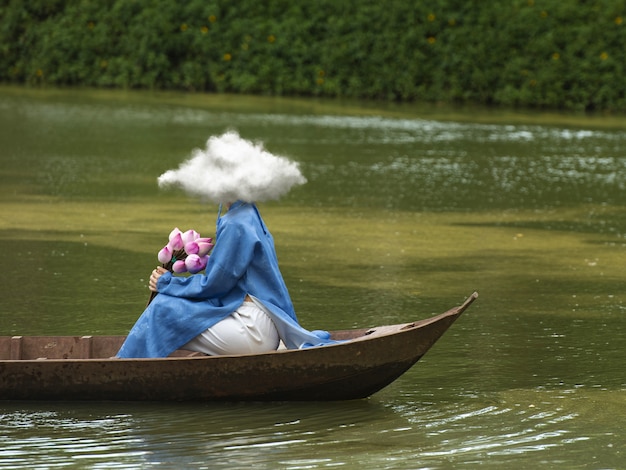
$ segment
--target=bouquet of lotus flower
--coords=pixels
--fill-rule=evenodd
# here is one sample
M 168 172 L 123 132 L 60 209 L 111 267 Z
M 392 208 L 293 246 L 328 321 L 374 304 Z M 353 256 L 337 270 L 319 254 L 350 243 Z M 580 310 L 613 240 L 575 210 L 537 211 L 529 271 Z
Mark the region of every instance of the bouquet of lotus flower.
M 157 257 L 163 268 L 173 273 L 179 274 L 186 273 L 195 274 L 205 269 L 209 258 L 209 254 L 214 245 L 212 238 L 203 238 L 199 233 L 192 229 L 182 232 L 179 228 L 174 228 L 168 237 L 169 241 L 158 253 Z M 156 295 L 156 292 L 151 292 L 148 304 L 148 306 Z

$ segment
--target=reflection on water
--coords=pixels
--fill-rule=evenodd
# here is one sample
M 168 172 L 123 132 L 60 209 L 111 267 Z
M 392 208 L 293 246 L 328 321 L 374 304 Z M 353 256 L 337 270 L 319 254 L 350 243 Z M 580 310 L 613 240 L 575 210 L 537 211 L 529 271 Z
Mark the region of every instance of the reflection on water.
M 165 405 L 50 405 L 47 411 L 39 411 L 36 406 L 15 405 L 14 411 L 6 412 L 0 421 L 3 438 L 0 462 L 7 466 L 16 465 L 29 469 L 31 465 L 54 466 L 71 462 L 83 462 L 91 466 L 111 464 L 113 459 L 121 467 L 173 465 L 177 468 L 189 466 L 204 468 L 243 468 L 252 464 L 291 463 L 309 464 L 327 462 L 337 458 L 331 453 L 338 450 L 345 439 L 328 443 L 327 437 L 362 425 L 359 421 L 364 417 L 373 426 L 382 416 L 376 417 L 377 413 L 385 413 L 385 409 L 362 402 L 340 405 L 244 404 L 201 405 L 169 407 Z M 327 457 L 305 450 L 311 446 L 316 447 L 320 441 L 330 444 Z M 171 413 L 167 421 L 162 418 Z
M 425 467 L 430 467 L 435 461 L 505 468 L 529 468 L 536 465 L 549 467 L 564 465 L 568 468 L 587 468 L 593 462 L 602 462 L 608 468 L 619 468 L 626 447 L 620 438 L 619 423 L 607 424 L 613 411 L 626 404 L 624 393 L 613 393 L 605 388 L 580 386 L 569 387 L 565 386 L 551 388 L 511 389 L 496 393 L 479 390 L 472 392 L 468 390 L 456 396 L 464 396 L 463 400 L 453 399 L 441 401 L 439 394 L 448 395 L 444 389 L 431 395 L 431 400 L 414 392 L 406 393 L 393 408 L 423 434 L 422 438 L 425 443 L 414 456 Z M 447 468 L 447 466 L 434 464 L 432 468 Z
M 257 112 L 242 113 L 167 105 L 117 102 L 107 103 L 87 103 L 79 99 L 48 102 L 14 99 L 5 99 L 0 109 L 4 111 L 3 127 L 28 141 L 28 146 L 14 149 L 14 155 L 5 155 L 11 166 L 21 165 L 25 159 L 35 164 L 38 185 L 51 195 L 75 197 L 134 197 L 153 185 L 152 178 L 139 178 L 137 173 L 143 171 L 159 174 L 189 155 L 192 147 L 203 146 L 207 137 L 229 128 L 241 129 L 249 137 L 262 139 L 274 150 L 294 155 L 300 160 L 311 183 L 300 192 L 301 201 L 356 207 L 360 206 L 410 210 L 469 210 L 503 208 L 542 208 L 583 203 L 621 204 L 626 175 L 623 150 L 626 146 L 626 134 L 622 130 L 571 128 L 522 124 L 492 124 L 369 116 L 311 115 Z M 16 117 L 31 125 L 16 128 Z M 46 152 L 44 158 L 32 152 Z
M 600 426 L 608 413 L 596 405 L 599 391 L 568 390 L 557 392 L 512 390 L 502 394 L 462 401 L 424 404 L 402 396 L 339 404 L 256 404 L 188 405 L 48 404 L 10 404 L 0 415 L 0 468 L 46 468 L 70 465 L 92 468 L 152 468 L 244 468 L 254 465 L 264 468 L 324 468 L 342 466 L 349 468 L 451 468 L 457 465 L 489 465 L 493 468 L 534 466 L 538 461 L 547 466 L 557 466 L 565 460 L 557 455 L 569 454 L 567 462 L 574 463 L 578 457 L 587 462 L 604 462 L 604 468 L 617 468 L 625 449 L 618 424 L 610 427 Z M 572 433 L 572 424 L 585 422 L 586 432 Z M 599 436 L 604 441 L 602 447 L 597 443 Z
M 209 136 L 231 128 L 301 162 L 309 182 L 278 203 L 261 208 L 274 234 L 285 277 L 304 325 L 339 328 L 411 321 L 451 308 L 476 289 L 481 297 L 414 369 L 369 400 L 345 403 L 220 404 L 8 403 L 0 404 L 0 468 L 250 468 L 461 468 L 622 468 L 625 450 L 620 418 L 626 410 L 626 384 L 622 370 L 626 327 L 623 267 L 626 262 L 626 214 L 622 208 L 626 176 L 626 134 L 621 127 L 570 119 L 568 125 L 539 121 L 539 115 L 514 122 L 458 112 L 395 110 L 316 102 L 235 97 L 0 89 L 0 256 L 5 262 L 0 273 L 0 293 L 12 301 L 0 303 L 0 334 L 112 334 L 126 332 L 146 303 L 145 282 L 162 242 L 173 226 L 213 227 L 216 208 L 200 206 L 177 193 L 158 193 L 155 178 L 203 145 Z

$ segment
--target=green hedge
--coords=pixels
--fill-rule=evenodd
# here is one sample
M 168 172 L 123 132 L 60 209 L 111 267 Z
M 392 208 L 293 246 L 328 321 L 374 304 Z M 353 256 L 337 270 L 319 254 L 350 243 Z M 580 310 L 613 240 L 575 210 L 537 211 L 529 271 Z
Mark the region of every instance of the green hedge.
M 626 83 L 625 76 L 626 26 L 623 0 L 435 0 L 431 1 L 383 0 L 56 0 L 0 1 L 0 82 L 35 85 L 80 86 L 192 90 L 196 91 L 359 98 L 404 101 L 446 101 L 561 109 L 626 111 Z

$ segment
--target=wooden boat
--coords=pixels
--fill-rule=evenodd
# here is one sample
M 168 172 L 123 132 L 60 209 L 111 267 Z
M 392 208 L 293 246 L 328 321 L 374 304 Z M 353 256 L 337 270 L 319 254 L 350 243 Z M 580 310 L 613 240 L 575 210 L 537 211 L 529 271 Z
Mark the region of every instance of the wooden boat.
M 420 359 L 478 296 L 475 292 L 461 305 L 439 315 L 412 323 L 332 332 L 332 338 L 346 341 L 335 345 L 297 350 L 281 350 L 255 355 L 207 356 L 180 350 L 165 359 L 119 359 L 113 357 L 124 340 L 124 336 L 0 336 L 0 400 L 106 400 L 129 401 L 266 401 L 344 400 L 365 398 L 393 382 Z

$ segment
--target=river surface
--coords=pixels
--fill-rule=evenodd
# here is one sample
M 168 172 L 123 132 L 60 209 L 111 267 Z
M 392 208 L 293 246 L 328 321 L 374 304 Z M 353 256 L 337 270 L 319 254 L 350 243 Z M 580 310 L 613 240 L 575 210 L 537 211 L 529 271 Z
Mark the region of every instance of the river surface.
M 89 468 L 206 468 L 357 469 L 540 468 L 620 469 L 626 461 L 626 372 L 626 294 L 624 286 L 626 259 L 626 124 L 619 118 L 294 99 L 89 90 L 34 90 L 0 87 L 0 334 L 125 334 L 147 301 L 147 278 L 172 227 L 194 228 L 205 236 L 213 236 L 217 208 L 174 191 L 159 191 L 155 178 L 185 159 L 211 136 L 235 128 L 244 138 L 263 141 L 270 151 L 297 159 L 309 182 L 279 201 L 258 205 L 275 239 L 282 270 L 302 324 L 311 329 L 337 329 L 413 321 L 448 310 L 476 290 L 481 296 L 422 360 L 396 382 L 366 400 L 349 402 L 188 404 L 0 402 L 0 469 Z

